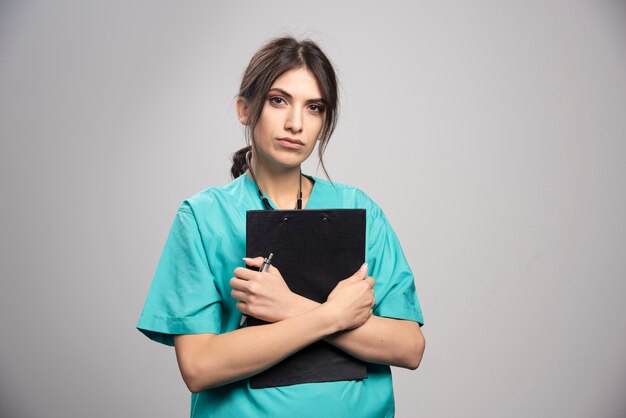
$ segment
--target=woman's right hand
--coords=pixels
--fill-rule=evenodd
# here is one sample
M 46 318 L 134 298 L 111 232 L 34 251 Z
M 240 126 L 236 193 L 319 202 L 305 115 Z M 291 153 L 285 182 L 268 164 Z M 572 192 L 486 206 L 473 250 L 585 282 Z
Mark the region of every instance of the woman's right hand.
M 367 277 L 368 266 L 365 262 L 361 267 L 354 275 L 339 282 L 329 295 L 325 304 L 328 308 L 332 308 L 337 319 L 337 324 L 341 331 L 353 329 L 358 327 L 365 323 L 372 315 L 372 309 L 375 302 L 374 292 L 373 288 L 375 281 L 372 277 Z

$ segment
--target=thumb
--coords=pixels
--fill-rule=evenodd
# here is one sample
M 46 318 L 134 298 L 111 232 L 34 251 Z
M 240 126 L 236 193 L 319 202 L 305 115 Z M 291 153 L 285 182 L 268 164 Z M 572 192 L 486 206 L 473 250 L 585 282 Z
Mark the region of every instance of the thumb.
M 353 276 L 354 278 L 358 280 L 362 280 L 366 278 L 367 277 L 368 269 L 368 265 L 367 263 L 363 263 L 359 269 Z
M 259 257 L 252 258 L 244 257 L 243 260 L 247 266 L 259 268 L 261 267 L 264 261 L 264 257 L 259 256 Z

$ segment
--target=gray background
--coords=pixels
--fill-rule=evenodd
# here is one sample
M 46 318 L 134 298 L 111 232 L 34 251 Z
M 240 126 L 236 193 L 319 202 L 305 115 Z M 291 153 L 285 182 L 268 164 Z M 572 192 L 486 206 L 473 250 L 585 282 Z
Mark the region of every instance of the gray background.
M 394 369 L 397 409 L 399 417 L 626 417 L 626 308 L 624 302 L 626 270 L 626 8 L 623 1 L 542 1 L 296 2 L 104 1 L 1 1 L 0 5 L 0 121 L 1 153 L 0 410 L 3 417 L 183 417 L 189 413 L 188 394 L 178 373 L 173 350 L 150 342 L 134 329 L 178 203 L 195 192 L 228 181 L 229 155 L 245 142 L 233 106 L 239 79 L 251 55 L 267 38 L 287 32 L 311 37 L 323 46 L 336 65 L 341 83 L 342 116 L 326 155 L 332 179 L 362 188 L 383 207 L 399 236 L 414 272 L 426 320 L 427 349 L 421 367 L 415 372 Z M 316 175 L 315 160 L 305 170 Z

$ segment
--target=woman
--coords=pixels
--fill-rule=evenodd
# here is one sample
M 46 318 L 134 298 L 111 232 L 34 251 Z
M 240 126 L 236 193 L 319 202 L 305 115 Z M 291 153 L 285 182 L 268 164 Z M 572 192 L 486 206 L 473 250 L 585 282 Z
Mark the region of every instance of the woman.
M 318 142 L 320 161 L 337 120 L 337 87 L 334 70 L 328 59 L 315 43 L 286 37 L 273 40 L 260 49 L 252 58 L 243 78 L 236 105 L 238 118 L 245 127 L 251 145 L 235 153 L 232 171 L 234 180 L 225 186 L 209 188 L 184 201 L 177 213 L 137 327 L 153 340 L 174 346 L 181 374 L 192 394 L 191 417 L 341 417 L 387 417 L 395 415 L 390 365 L 414 369 L 420 364 L 425 341 L 420 330 L 423 320 L 411 273 L 394 232 L 379 207 L 358 189 L 301 174 L 301 167 Z M 325 303 L 320 304 L 291 292 L 275 267 L 266 272 L 255 271 L 263 264 L 263 257 L 243 260 L 252 270 L 242 266 L 241 258 L 245 253 L 245 218 L 247 209 L 290 209 L 305 208 L 365 208 L 367 213 L 366 264 L 335 287 Z M 364 379 L 251 389 L 248 378 L 272 366 L 301 349 L 322 339 L 354 357 L 367 362 L 368 377 Z M 251 315 L 270 323 L 251 327 L 240 327 L 241 315 Z

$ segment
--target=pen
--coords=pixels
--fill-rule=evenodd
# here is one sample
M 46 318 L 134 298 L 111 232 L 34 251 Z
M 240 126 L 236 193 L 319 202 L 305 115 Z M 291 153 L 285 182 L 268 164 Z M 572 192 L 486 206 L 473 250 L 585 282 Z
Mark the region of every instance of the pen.
M 263 264 L 259 270 L 261 272 L 267 272 L 269 269 L 273 257 L 273 253 L 270 253 L 268 257 L 264 259 L 264 260 Z M 240 322 L 240 328 L 246 321 L 247 317 L 246 315 L 242 315 Z

